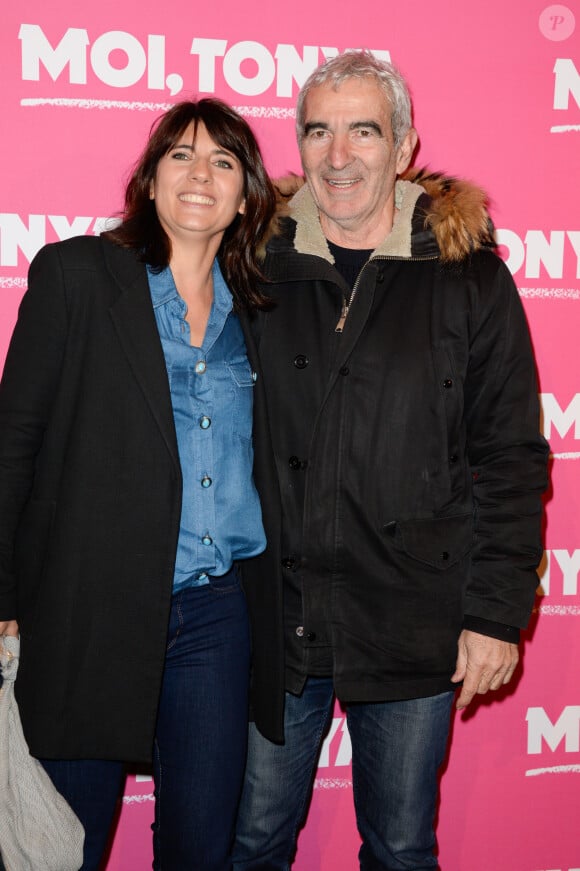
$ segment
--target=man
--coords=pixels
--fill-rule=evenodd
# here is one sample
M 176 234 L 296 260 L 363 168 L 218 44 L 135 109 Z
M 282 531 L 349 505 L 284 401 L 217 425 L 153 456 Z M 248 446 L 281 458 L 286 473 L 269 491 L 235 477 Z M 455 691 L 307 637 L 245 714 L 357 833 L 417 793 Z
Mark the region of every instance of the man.
M 361 839 L 360 866 L 364 871 L 437 868 L 433 827 L 439 766 L 445 755 L 454 689 L 461 684 L 455 707 L 463 710 L 476 695 L 498 690 L 512 679 L 518 660 L 519 627 L 526 627 L 533 601 L 540 554 L 541 495 L 546 485 L 547 445 L 538 432 L 537 386 L 525 317 L 511 275 L 495 253 L 483 193 L 464 183 L 415 173 L 414 180 L 396 180 L 408 169 L 417 141 L 407 88 L 399 73 L 366 52 L 346 52 L 315 70 L 300 94 L 297 112 L 298 141 L 307 184 L 295 194 L 267 249 L 264 267 L 275 304 L 256 327 L 276 468 L 268 466 L 266 447 L 259 438 L 257 474 L 270 547 L 246 575 L 247 596 L 263 597 L 263 621 L 254 624 L 255 703 L 247 772 L 234 853 L 234 869 L 289 869 L 306 812 L 320 746 L 337 695 L 345 707 L 351 740 L 354 802 Z

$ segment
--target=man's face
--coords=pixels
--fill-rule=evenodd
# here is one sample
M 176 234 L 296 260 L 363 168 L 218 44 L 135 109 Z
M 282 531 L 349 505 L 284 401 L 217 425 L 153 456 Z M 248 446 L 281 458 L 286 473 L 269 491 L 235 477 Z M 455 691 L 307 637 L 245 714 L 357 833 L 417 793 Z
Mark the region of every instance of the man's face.
M 409 164 L 416 141 L 415 131 L 411 130 L 399 147 L 395 148 L 391 126 L 390 107 L 383 91 L 373 78 L 359 79 L 351 78 L 343 82 L 337 89 L 327 84 L 312 88 L 305 99 L 304 134 L 300 146 L 303 168 L 319 211 L 322 228 L 327 238 L 346 247 L 376 247 L 388 234 L 392 228 L 394 212 L 394 189 L 397 174 L 403 172 Z

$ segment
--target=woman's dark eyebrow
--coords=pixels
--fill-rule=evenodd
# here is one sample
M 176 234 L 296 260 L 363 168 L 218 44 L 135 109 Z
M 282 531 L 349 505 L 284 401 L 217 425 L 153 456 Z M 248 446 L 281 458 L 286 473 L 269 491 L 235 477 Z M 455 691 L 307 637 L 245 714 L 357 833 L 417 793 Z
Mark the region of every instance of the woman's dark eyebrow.
M 212 154 L 217 155 L 223 155 L 235 159 L 237 159 L 233 153 L 219 146 L 217 146 L 212 150 Z M 185 143 L 181 144 L 177 143 L 172 146 L 170 150 L 186 149 L 194 153 L 194 146 L 190 143 Z

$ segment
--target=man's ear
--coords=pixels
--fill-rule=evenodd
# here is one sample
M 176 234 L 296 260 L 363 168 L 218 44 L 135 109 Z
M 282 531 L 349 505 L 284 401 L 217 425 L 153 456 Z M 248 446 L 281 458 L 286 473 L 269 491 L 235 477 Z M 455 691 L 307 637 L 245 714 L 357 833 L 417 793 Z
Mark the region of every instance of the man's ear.
M 412 127 L 405 136 L 403 141 L 398 148 L 397 155 L 397 164 L 396 171 L 399 176 L 406 170 L 410 163 L 417 144 L 418 138 L 417 131 Z

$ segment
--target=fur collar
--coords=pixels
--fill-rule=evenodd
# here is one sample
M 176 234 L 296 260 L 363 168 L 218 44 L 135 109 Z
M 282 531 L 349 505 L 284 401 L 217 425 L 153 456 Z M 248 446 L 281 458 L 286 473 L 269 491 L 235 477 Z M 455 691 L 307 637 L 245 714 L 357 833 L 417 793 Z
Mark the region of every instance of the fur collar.
M 413 219 L 419 198 L 425 193 L 429 197 L 423 210 L 422 229 L 432 231 L 440 253 L 441 260 L 456 263 L 480 248 L 494 246 L 493 229 L 487 209 L 487 198 L 484 192 L 470 182 L 423 170 L 410 169 L 396 183 L 396 203 L 399 213 L 391 232 L 381 245 L 373 252 L 373 256 L 383 255 L 410 257 L 412 253 Z M 303 177 L 296 175 L 289 175 L 274 182 L 278 200 L 276 216 L 270 230 L 270 236 L 280 231 L 280 218 L 291 217 L 296 223 L 294 246 L 298 252 L 320 256 L 333 264 L 333 260 L 321 229 L 316 206 Z

